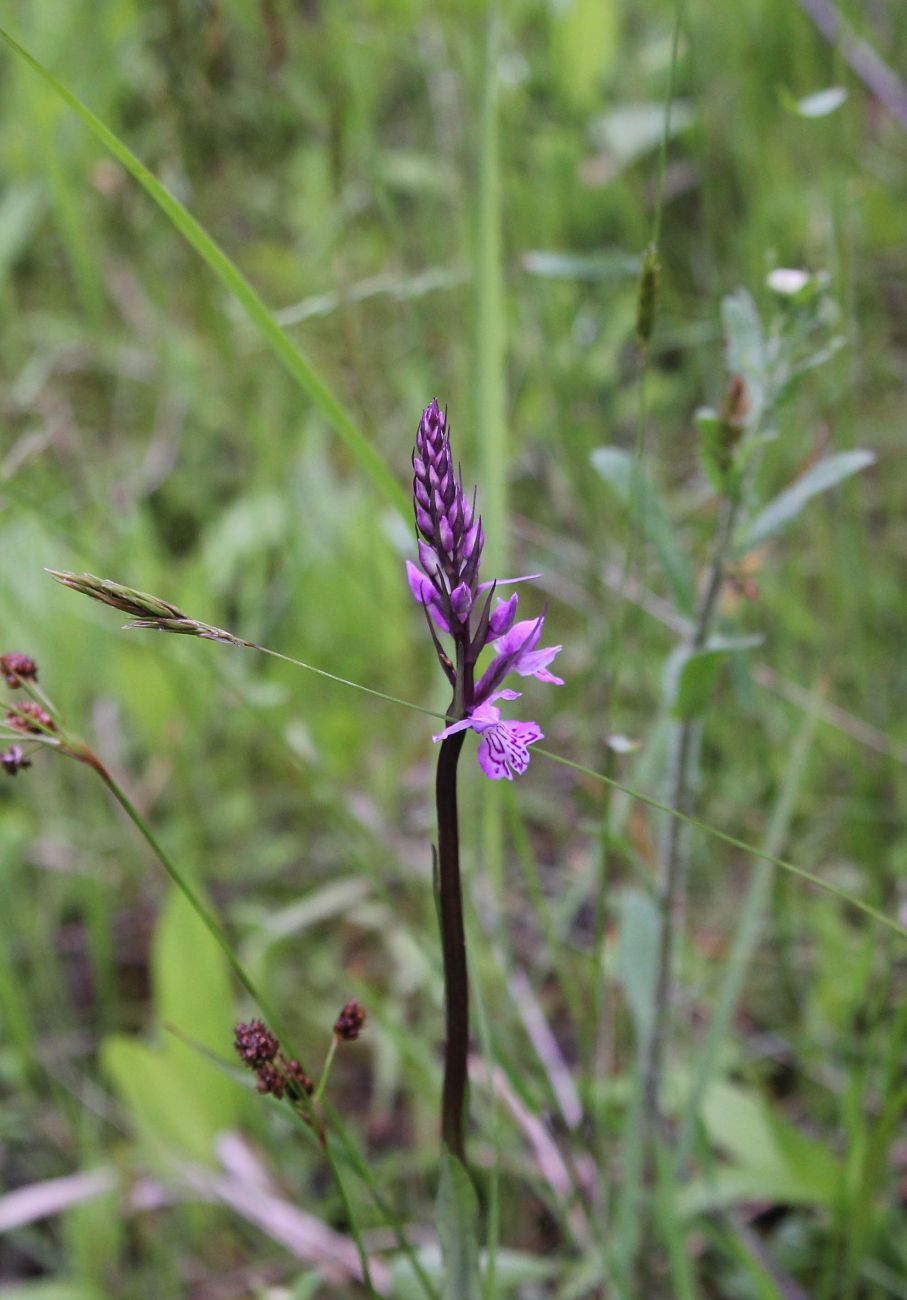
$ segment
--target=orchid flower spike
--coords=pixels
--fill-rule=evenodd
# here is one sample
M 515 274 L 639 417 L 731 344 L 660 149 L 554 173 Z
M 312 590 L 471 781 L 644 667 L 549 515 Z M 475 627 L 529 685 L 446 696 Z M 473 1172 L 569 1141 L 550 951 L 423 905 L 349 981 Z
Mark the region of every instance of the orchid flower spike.
M 455 692 L 448 716 L 450 726 L 433 738 L 437 741 L 471 728 L 480 738 L 477 761 L 490 780 L 508 779 L 527 770 L 530 745 L 543 737 L 537 723 L 503 720 L 495 699 L 518 699 L 518 692 L 498 688 L 511 671 L 552 685 L 564 684 L 548 668 L 562 647 L 539 647 L 545 617 L 515 622 L 519 596 L 497 597 L 497 588 L 529 580 L 539 574 L 495 581 L 481 581 L 479 572 L 484 543 L 482 520 L 476 512 L 476 492 L 468 497 L 452 456 L 446 414 L 435 399 L 422 412 L 413 455 L 413 497 L 419 565 L 406 561 L 407 580 L 414 599 L 423 607 L 439 661 Z M 476 663 L 486 647 L 493 647 L 494 657 L 476 683 Z M 438 634 L 452 638 L 453 650 L 443 647 Z

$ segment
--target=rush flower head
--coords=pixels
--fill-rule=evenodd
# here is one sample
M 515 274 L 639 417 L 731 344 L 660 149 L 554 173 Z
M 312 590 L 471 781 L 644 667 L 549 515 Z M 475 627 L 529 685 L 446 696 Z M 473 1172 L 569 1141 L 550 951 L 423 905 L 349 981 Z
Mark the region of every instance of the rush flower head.
M 247 1023 L 240 1023 L 235 1026 L 235 1035 L 234 1044 L 237 1052 L 245 1064 L 256 1069 L 261 1065 L 273 1062 L 279 1051 L 279 1043 L 276 1037 L 271 1033 L 259 1018 Z
M 26 734 L 34 734 L 39 735 L 51 731 L 56 731 L 56 725 L 51 716 L 40 704 L 32 700 L 27 700 L 7 710 L 5 721 L 7 726 Z
M 365 1024 L 366 1018 L 366 1012 L 363 1006 L 356 1000 L 351 1000 L 344 1005 L 335 1023 L 333 1031 L 336 1037 L 344 1041 L 353 1041 L 358 1038 Z
M 7 686 L 15 690 L 25 681 L 38 682 L 38 671 L 36 661 L 27 655 L 17 652 L 10 652 L 0 656 L 0 672 Z
M 298 1102 L 314 1091 L 314 1085 L 298 1060 L 288 1058 L 281 1053 L 280 1044 L 277 1038 L 259 1018 L 246 1023 L 240 1023 L 235 1026 L 234 1046 L 241 1059 L 257 1075 L 257 1091 L 282 1099 L 286 1095 L 291 1101 Z
M 476 514 L 476 493 L 468 497 L 453 461 L 446 415 L 434 399 L 422 413 L 413 454 L 413 496 L 419 563 L 406 562 L 407 580 L 414 599 L 423 607 L 439 661 L 455 692 L 448 716 L 452 723 L 436 740 L 471 727 L 481 738 L 478 756 L 481 768 L 492 779 L 511 779 L 529 765 L 528 745 L 543 736 L 536 723 L 502 721 L 493 700 L 517 697 L 515 692 L 498 689 L 510 671 L 558 686 L 564 682 L 547 669 L 562 647 L 539 647 L 545 617 L 515 622 L 519 596 L 496 597 L 496 589 L 540 575 L 481 582 L 479 572 L 484 540 L 481 517 Z M 495 657 L 476 683 L 476 663 L 485 648 L 493 646 Z M 439 633 L 453 638 L 452 653 L 441 644 Z

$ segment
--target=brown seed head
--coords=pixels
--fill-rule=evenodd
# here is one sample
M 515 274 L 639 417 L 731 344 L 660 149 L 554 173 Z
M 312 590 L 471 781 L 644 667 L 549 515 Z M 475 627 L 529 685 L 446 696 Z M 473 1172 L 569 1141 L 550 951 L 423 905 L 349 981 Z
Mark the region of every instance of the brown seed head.
M 307 1075 L 297 1060 L 284 1061 L 284 1075 L 288 1096 L 293 1100 L 301 1100 L 303 1096 L 310 1096 L 314 1091 L 314 1083 Z
M 257 1068 L 258 1081 L 257 1090 L 263 1094 L 270 1094 L 281 1100 L 285 1094 L 286 1086 L 284 1077 L 280 1069 L 273 1064 L 265 1063 Z
M 38 670 L 36 662 L 30 657 L 20 652 L 10 652 L 0 656 L 0 672 L 6 684 L 12 689 L 18 688 L 25 680 L 37 682 L 38 678 Z
M 365 1024 L 366 1018 L 366 1012 L 362 1005 L 356 1000 L 350 1000 L 343 1008 L 334 1026 L 334 1034 L 340 1039 L 346 1041 L 353 1041 L 358 1038 Z
M 279 1052 L 279 1043 L 276 1037 L 271 1033 L 259 1018 L 247 1023 L 240 1023 L 235 1026 L 235 1035 L 234 1044 L 237 1052 L 246 1065 L 254 1069 L 273 1062 Z
M 12 709 L 8 710 L 5 719 L 6 725 L 26 734 L 42 734 L 47 731 L 56 731 L 56 725 L 50 715 L 36 701 L 28 700 Z

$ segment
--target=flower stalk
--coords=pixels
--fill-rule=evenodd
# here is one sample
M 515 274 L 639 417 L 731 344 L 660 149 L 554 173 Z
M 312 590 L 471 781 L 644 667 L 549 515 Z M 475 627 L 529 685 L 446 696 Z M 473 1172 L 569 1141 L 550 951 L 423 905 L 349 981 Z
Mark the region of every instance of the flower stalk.
M 516 623 L 517 595 L 495 601 L 497 587 L 508 583 L 478 581 L 484 538 L 481 516 L 476 515 L 476 494 L 467 497 L 453 461 L 445 415 L 435 400 L 422 413 L 413 456 L 413 498 L 419 566 L 407 562 L 407 577 L 413 596 L 422 605 L 436 655 L 453 692 L 445 728 L 433 738 L 441 744 L 436 775 L 438 903 L 445 985 L 446 1045 L 441 1111 L 441 1140 L 451 1154 L 464 1163 L 469 1036 L 468 974 L 459 845 L 456 769 L 468 729 L 480 736 L 477 758 L 484 774 L 491 780 L 512 779 L 529 767 L 529 746 L 543 737 L 537 723 L 503 719 L 495 701 L 518 699 L 520 693 L 501 686 L 510 672 L 555 684 L 563 683 L 547 669 L 561 647 L 538 648 L 545 617 Z M 477 663 L 486 646 L 494 649 L 494 658 L 477 678 Z M 438 633 L 452 638 L 452 654 L 444 648 Z

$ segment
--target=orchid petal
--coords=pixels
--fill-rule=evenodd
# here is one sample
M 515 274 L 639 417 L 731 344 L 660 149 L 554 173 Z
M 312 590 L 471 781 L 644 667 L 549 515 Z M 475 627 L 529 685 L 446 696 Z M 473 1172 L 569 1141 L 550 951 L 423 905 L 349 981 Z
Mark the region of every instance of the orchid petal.
M 528 768 L 530 760 L 528 746 L 543 737 L 543 733 L 535 722 L 506 721 L 497 723 L 485 730 L 477 752 L 477 759 L 485 775 L 492 780 L 506 779 L 512 781 L 515 774 L 520 775 Z

